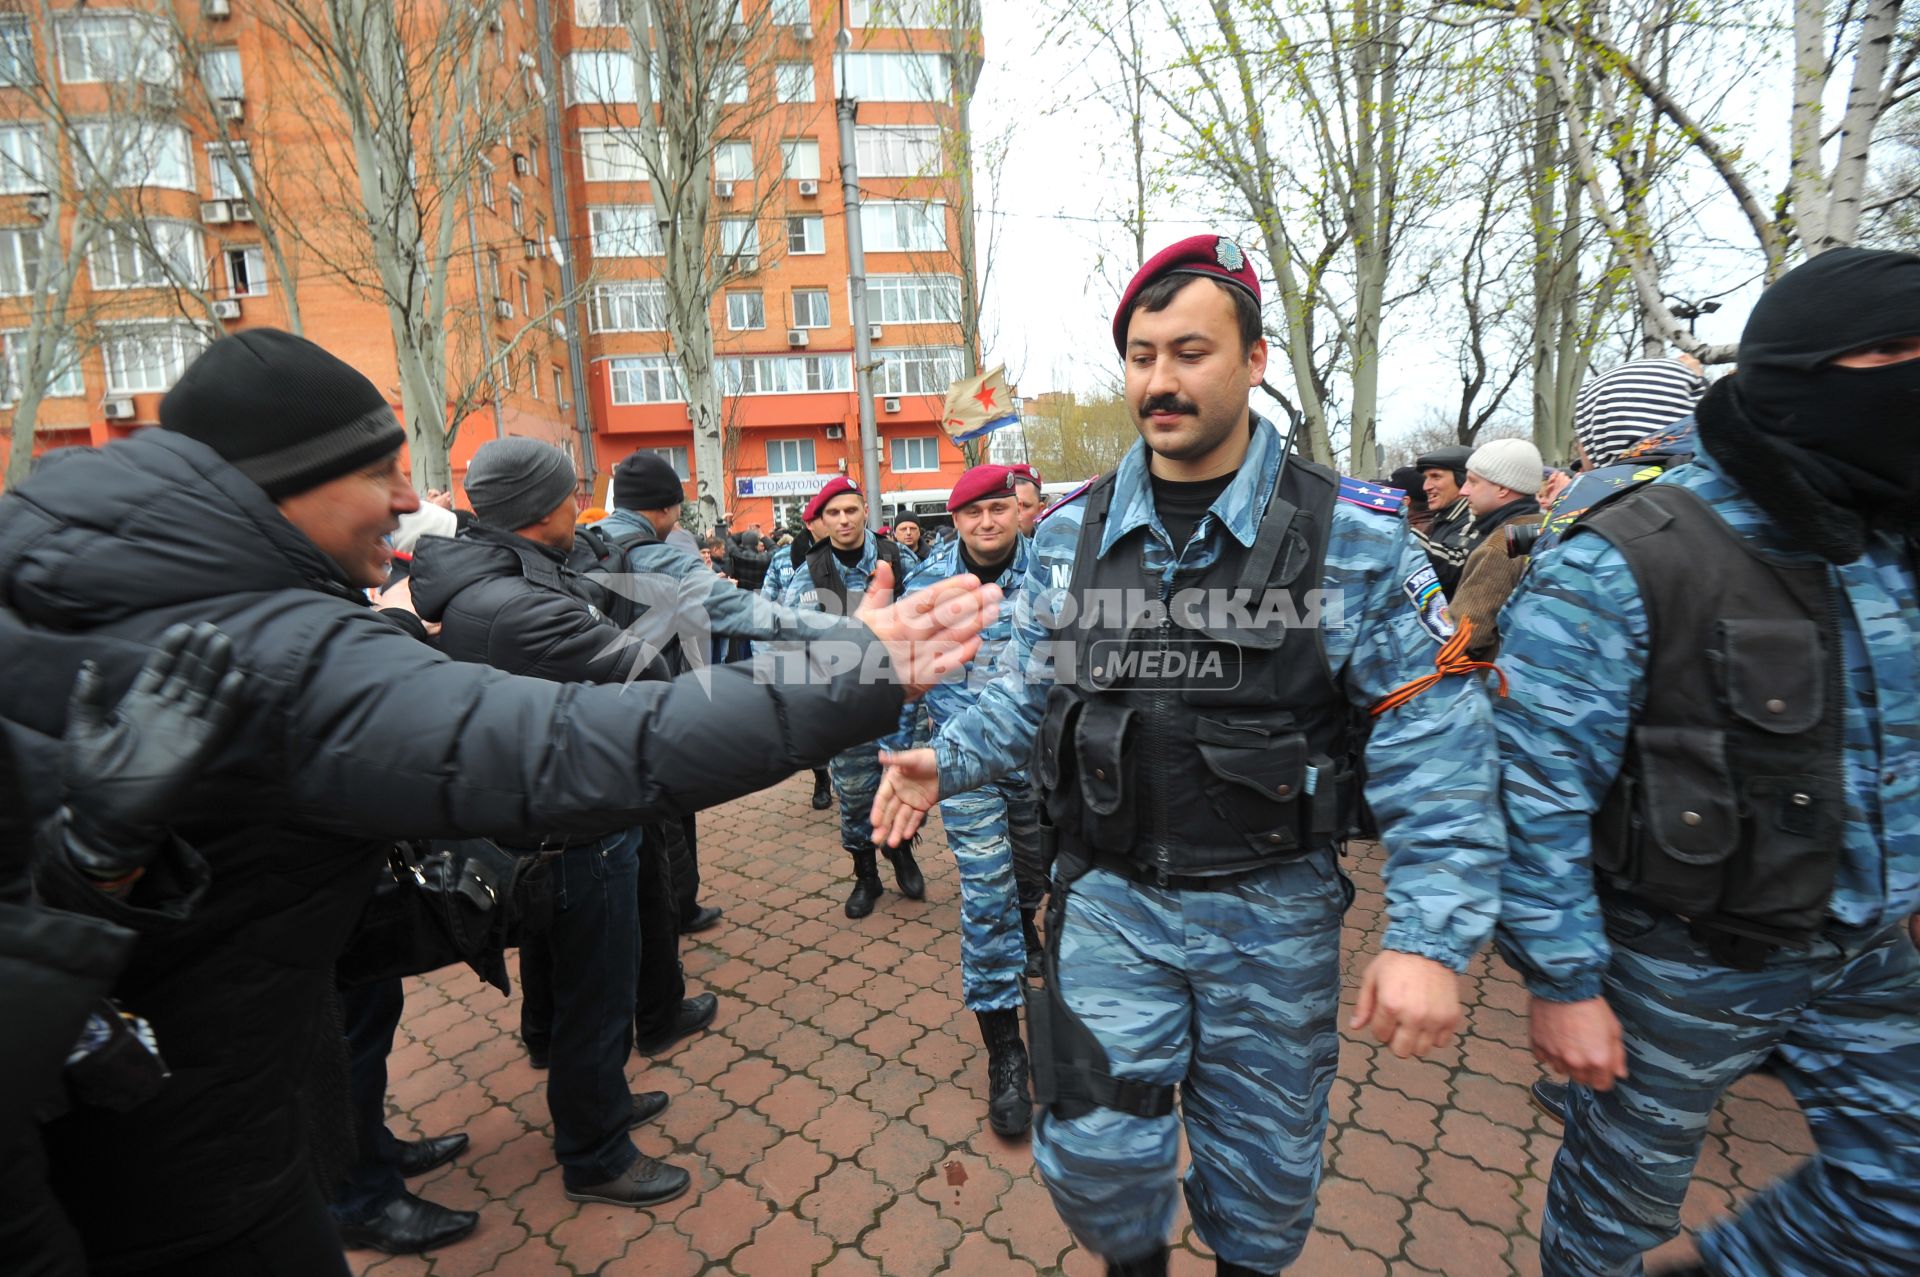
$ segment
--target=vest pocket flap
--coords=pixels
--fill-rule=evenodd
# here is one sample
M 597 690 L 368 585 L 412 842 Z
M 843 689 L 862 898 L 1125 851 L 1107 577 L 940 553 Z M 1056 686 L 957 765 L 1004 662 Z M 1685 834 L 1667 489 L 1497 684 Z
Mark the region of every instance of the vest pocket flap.
M 1036 737 L 1032 763 L 1034 776 L 1040 788 L 1050 790 L 1058 788 L 1068 773 L 1068 760 L 1064 753 L 1084 703 L 1068 687 L 1056 686 L 1050 690 L 1046 711 Z
M 1721 862 L 1737 848 L 1740 832 L 1736 799 L 1721 732 L 1701 729 L 1641 727 L 1634 734 L 1639 763 L 1639 781 L 1646 795 L 1645 808 L 1652 835 L 1668 856 L 1685 864 L 1705 865 Z
M 1088 704 L 1079 716 L 1074 732 L 1078 779 L 1086 806 L 1098 815 L 1112 815 L 1127 798 L 1125 776 L 1129 767 L 1135 709 L 1109 700 Z
M 1730 710 L 1742 720 L 1771 734 L 1798 734 L 1817 725 L 1823 712 L 1824 666 L 1819 629 L 1811 619 L 1729 619 L 1718 622 L 1725 692 Z
M 1218 778 L 1255 791 L 1271 802 L 1288 803 L 1300 794 L 1306 777 L 1307 743 L 1303 734 L 1269 736 L 1203 719 L 1195 721 L 1197 747 L 1208 769 Z M 1231 743 L 1221 743 L 1226 736 Z

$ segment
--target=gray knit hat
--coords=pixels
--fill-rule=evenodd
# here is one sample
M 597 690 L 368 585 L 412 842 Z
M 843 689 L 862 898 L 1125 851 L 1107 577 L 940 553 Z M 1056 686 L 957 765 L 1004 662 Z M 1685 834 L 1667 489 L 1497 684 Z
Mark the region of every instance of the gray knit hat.
M 478 521 L 499 530 L 514 531 L 547 518 L 574 494 L 577 478 L 572 460 L 560 449 L 539 439 L 510 437 L 487 442 L 474 455 L 465 478 L 464 489 Z
M 1537 491 L 1543 481 L 1544 469 L 1542 457 L 1537 447 L 1529 440 L 1514 438 L 1495 439 L 1478 447 L 1467 461 L 1467 471 L 1499 486 L 1530 495 Z

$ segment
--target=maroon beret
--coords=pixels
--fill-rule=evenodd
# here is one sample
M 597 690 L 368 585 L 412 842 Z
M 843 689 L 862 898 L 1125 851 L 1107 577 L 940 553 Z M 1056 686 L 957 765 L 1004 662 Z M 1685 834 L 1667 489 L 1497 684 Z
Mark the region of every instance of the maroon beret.
M 1037 487 L 1042 485 L 1042 480 L 1038 471 L 1031 464 L 1023 463 L 1009 465 L 1010 478 L 1014 480 L 1025 479 L 1034 483 Z
M 977 501 L 1014 496 L 1012 469 L 1007 465 L 982 464 L 965 471 L 952 490 L 947 505 L 948 512 L 953 512 Z
M 1217 279 L 1244 292 L 1258 304 L 1262 301 L 1259 281 L 1246 254 L 1234 240 L 1223 236 L 1206 234 L 1189 237 L 1163 249 L 1141 267 L 1123 293 L 1113 319 L 1112 330 L 1117 349 L 1125 355 L 1127 324 L 1135 302 L 1141 292 L 1156 281 L 1168 275 L 1202 276 Z
M 819 517 L 827 504 L 837 496 L 848 493 L 860 495 L 860 489 L 854 481 L 846 476 L 842 475 L 830 479 L 811 499 L 805 507 L 802 516 L 804 522 L 810 522 Z

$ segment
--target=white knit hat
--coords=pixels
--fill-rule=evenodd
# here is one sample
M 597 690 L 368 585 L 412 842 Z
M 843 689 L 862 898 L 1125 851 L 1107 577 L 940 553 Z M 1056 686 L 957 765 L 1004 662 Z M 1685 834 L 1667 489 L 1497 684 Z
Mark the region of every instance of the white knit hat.
M 1491 440 L 1477 448 L 1467 462 L 1467 471 L 1492 483 L 1525 494 L 1533 494 L 1542 484 L 1544 466 L 1541 453 L 1531 441 L 1517 438 Z

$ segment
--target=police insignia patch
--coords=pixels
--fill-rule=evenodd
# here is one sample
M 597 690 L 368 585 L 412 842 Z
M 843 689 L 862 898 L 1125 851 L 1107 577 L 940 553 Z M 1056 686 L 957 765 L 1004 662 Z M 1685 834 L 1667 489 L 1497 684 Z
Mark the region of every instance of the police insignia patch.
M 1453 636 L 1456 628 L 1445 612 L 1448 601 L 1438 580 L 1436 570 L 1428 564 L 1403 581 L 1403 588 L 1421 625 L 1436 642 L 1444 643 Z
M 1217 241 L 1215 251 L 1216 261 L 1227 270 L 1236 272 L 1240 270 L 1245 260 L 1243 252 L 1235 241 L 1221 236 Z
M 1371 484 L 1349 477 L 1341 477 L 1339 484 L 1338 499 L 1377 513 L 1398 514 L 1405 503 L 1406 497 L 1400 489 L 1378 484 Z

